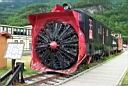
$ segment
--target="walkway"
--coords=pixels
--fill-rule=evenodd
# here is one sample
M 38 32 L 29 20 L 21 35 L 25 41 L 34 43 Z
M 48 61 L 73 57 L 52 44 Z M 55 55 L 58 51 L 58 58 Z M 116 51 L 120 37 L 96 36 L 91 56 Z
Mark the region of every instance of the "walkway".
M 106 63 L 99 66 L 87 72 L 86 72 L 80 76 L 72 80 L 61 85 L 62 86 L 117 86 L 125 73 L 128 68 L 128 51 L 125 51 L 125 52 L 113 59 L 107 62 Z

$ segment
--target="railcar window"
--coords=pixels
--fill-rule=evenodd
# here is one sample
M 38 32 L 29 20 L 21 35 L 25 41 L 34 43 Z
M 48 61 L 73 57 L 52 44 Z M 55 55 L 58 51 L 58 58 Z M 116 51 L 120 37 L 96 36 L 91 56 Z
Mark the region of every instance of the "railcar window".
M 29 42 L 29 49 L 32 50 L 32 42 Z
M 32 30 L 30 30 L 30 35 L 32 35 Z
M 20 43 L 24 43 L 24 41 L 22 40 L 20 40 Z
M 31 33 L 31 29 L 28 29 L 28 34 L 30 37 Z
M 20 35 L 21 35 L 21 32 L 19 27 L 17 30 L 17 34 Z
M 21 31 L 21 35 L 24 35 L 24 30 L 23 29 L 19 30 Z
M 3 29 L 0 25 L 0 32 L 3 32 Z
M 18 40 L 14 40 L 15 43 L 18 43 Z
M 98 35 L 100 32 L 100 28 L 98 28 Z
M 83 16 L 80 12 L 79 14 L 79 21 L 82 22 L 83 18 L 82 20 Z
M 3 31 L 6 32 L 7 32 L 7 27 L 3 27 Z
M 26 29 L 26 34 L 28 37 L 28 29 Z
M 17 30 L 18 29 L 14 28 L 13 34 L 15 35 L 19 34 L 17 32 Z
M 98 33 L 101 34 L 102 34 L 102 26 L 100 26 L 99 30 L 98 28 Z
M 10 27 L 8 27 L 8 33 L 12 34 L 12 28 Z
M 27 35 L 27 30 L 25 28 L 23 31 L 23 35 Z
M 108 36 L 108 28 L 106 31 L 106 36 Z

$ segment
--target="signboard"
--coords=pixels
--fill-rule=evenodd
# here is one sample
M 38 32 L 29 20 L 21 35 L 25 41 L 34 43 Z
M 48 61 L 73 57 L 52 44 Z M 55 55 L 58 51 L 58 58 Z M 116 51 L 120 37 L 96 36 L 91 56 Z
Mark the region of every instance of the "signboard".
M 24 44 L 22 43 L 8 43 L 7 52 L 6 50 L 5 58 L 12 59 L 21 59 L 23 51 Z
M 93 29 L 92 19 L 89 19 L 89 39 L 93 39 L 93 33 L 92 29 Z
M 93 39 L 93 33 L 91 29 L 89 31 L 89 39 Z

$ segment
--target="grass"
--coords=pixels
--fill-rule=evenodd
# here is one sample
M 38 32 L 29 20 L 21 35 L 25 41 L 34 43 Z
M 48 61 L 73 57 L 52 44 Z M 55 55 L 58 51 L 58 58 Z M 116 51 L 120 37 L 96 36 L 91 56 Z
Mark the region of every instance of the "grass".
M 128 70 L 121 84 L 121 86 L 128 86 Z
M 0 69 L 0 76 L 1 76 L 5 73 L 7 73 L 5 72 L 9 70 L 8 66 L 7 68 Z
M 84 62 L 81 64 L 76 72 L 71 74 L 71 76 L 72 76 L 81 72 L 87 69 L 96 65 L 100 63 L 102 63 L 109 60 L 113 59 L 115 56 L 120 55 L 118 54 L 114 54 L 116 55 L 112 55 L 108 57 L 104 57 L 100 60 L 94 62 L 88 65 L 84 63 L 86 62 Z M 19 62 L 24 62 L 25 66 L 24 76 L 27 77 L 25 76 L 30 76 L 34 74 L 37 74 L 38 72 L 33 70 L 30 68 L 31 56 L 22 56 L 24 57 L 20 60 L 17 60 L 17 62 L 21 61 Z M 0 76 L 7 72 L 10 68 L 11 70 L 11 60 L 7 60 L 7 68 L 0 69 Z M 127 86 L 125 85 L 124 85 L 122 86 Z
M 94 62 L 90 64 L 86 64 L 85 60 L 84 62 L 83 60 L 82 64 L 80 64 L 80 65 L 75 73 L 70 74 L 69 76 L 72 76 L 77 74 L 83 71 L 85 71 L 85 70 L 97 65 L 103 63 L 112 59 L 113 59 L 120 54 L 122 53 L 117 53 L 112 55 L 111 55 L 108 57 L 104 57 L 99 60 L 95 61 Z
M 16 62 L 24 62 L 25 67 L 23 68 L 25 68 L 24 72 L 24 76 L 32 75 L 33 74 L 37 74 L 38 72 L 33 70 L 30 68 L 31 56 L 23 56 L 21 60 L 16 60 Z M 11 69 L 11 60 L 9 58 L 7 61 L 7 68 L 4 68 L 0 69 L 0 76 L 1 76 L 5 73 L 10 69 Z
M 21 60 L 17 60 L 17 62 L 24 62 L 25 66 L 25 68 L 24 75 L 28 75 L 37 74 L 38 72 L 33 70 L 30 68 L 31 56 L 23 56 Z M 103 57 L 102 59 L 92 63 L 88 65 L 84 64 L 86 62 L 83 62 L 83 64 L 81 64 L 78 70 L 79 71 L 80 70 L 84 70 L 88 68 L 96 65 L 105 61 L 109 60 L 118 55 L 120 54 L 114 54 L 116 55 L 112 55 L 108 57 Z M 11 69 L 11 61 L 9 58 L 7 61 L 7 68 L 0 69 L 0 76 L 6 72 L 10 69 Z
M 37 74 L 38 72 L 33 70 L 30 68 L 31 56 L 23 56 L 21 60 L 16 60 L 16 62 L 23 62 L 25 66 L 24 67 L 24 72 L 23 73 L 24 77 L 30 76 L 34 74 Z M 7 72 L 7 71 L 11 69 L 11 60 L 9 58 L 7 61 L 7 68 L 4 68 L 0 69 L 0 76 L 1 76 Z M 4 86 L 2 85 L 1 84 L 5 84 L 8 79 L 8 78 L 2 82 L 0 85 L 0 86 Z

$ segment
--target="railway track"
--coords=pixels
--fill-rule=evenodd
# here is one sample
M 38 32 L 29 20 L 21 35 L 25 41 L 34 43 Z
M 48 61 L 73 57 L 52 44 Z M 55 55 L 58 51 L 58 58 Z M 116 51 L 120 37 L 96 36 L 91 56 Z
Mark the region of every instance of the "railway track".
M 108 61 L 104 61 L 106 62 L 103 62 L 94 66 L 89 68 L 89 69 L 84 70 L 73 75 L 73 74 L 66 75 L 58 74 L 49 74 L 45 73 L 47 74 L 43 73 L 45 74 L 40 73 L 40 74 L 33 75 L 29 77 L 24 78 L 25 82 L 25 84 L 20 84 L 22 85 L 19 84 L 15 86 L 57 86 L 61 85 L 66 82 L 70 81 L 79 76 L 80 76 L 86 72 L 87 72 L 101 65 L 102 64 L 103 64 Z
M 67 79 L 68 79 L 68 75 L 54 74 L 35 74 L 37 75 L 33 75 L 29 77 L 24 78 L 25 82 L 26 83 L 22 84 L 22 86 L 50 86 L 48 85 L 56 86 L 60 85 L 62 83 Z M 17 86 L 21 85 L 20 84 L 17 84 Z

